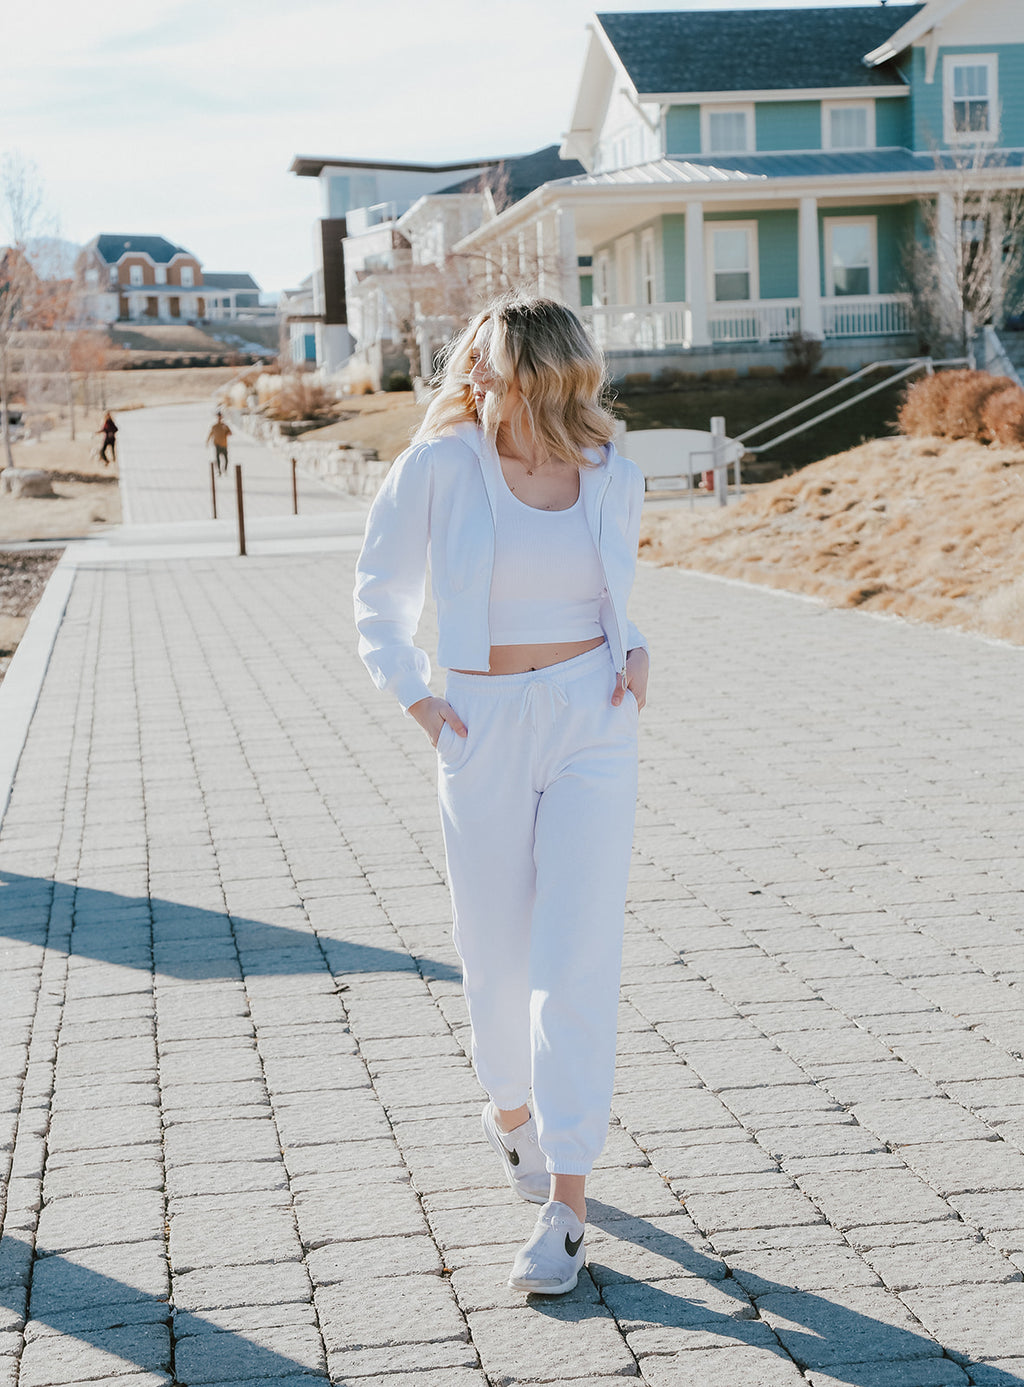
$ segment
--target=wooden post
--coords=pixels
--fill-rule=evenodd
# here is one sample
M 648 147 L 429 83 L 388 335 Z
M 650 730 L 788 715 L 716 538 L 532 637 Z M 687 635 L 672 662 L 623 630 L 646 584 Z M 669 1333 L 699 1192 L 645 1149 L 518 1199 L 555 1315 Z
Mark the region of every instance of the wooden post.
M 298 515 L 297 470 L 297 464 L 295 456 L 290 459 L 291 465 L 291 478 L 293 515 Z
M 237 509 L 239 552 L 239 556 L 245 556 L 247 552 L 246 547 L 244 517 L 244 508 L 241 464 L 234 463 Z
M 216 476 L 216 466 L 215 462 L 212 458 L 209 463 L 210 471 L 210 481 L 212 508 L 212 516 L 215 521 L 218 518 L 217 513 Z

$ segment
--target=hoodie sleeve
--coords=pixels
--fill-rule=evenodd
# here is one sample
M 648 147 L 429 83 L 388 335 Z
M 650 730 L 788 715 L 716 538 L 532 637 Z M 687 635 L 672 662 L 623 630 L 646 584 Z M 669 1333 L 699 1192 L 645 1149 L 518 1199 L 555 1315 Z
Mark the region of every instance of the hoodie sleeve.
M 645 483 L 642 471 L 630 461 L 629 466 L 631 470 L 628 517 L 626 534 L 630 554 L 635 558 L 638 552 L 640 529 L 645 490 Z M 634 623 L 626 617 L 626 652 L 638 648 L 649 650 L 646 639 Z
M 425 651 L 415 645 L 414 639 L 424 604 L 432 485 L 429 442 L 408 448 L 392 466 L 371 507 L 357 567 L 354 595 L 355 622 L 359 635 L 358 652 L 378 688 L 394 693 L 405 710 L 429 695 L 430 661 Z

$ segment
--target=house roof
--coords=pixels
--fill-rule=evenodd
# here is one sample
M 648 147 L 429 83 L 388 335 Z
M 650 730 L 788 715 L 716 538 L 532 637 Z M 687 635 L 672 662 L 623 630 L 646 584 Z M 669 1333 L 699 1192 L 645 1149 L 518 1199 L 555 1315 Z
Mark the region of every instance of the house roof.
M 559 157 L 559 146 L 553 144 L 527 155 L 510 157 L 500 161 L 475 176 L 440 190 L 444 194 L 478 192 L 486 188 L 505 193 L 509 204 L 517 202 L 542 184 L 584 173 L 583 166 L 575 160 L 566 160 Z
M 493 159 L 466 160 L 447 163 L 423 163 L 362 160 L 337 157 L 302 156 L 296 155 L 288 171 L 301 176 L 319 176 L 325 167 L 347 168 L 368 171 L 445 173 L 450 171 L 454 174 L 467 169 L 484 168 L 500 161 Z
M 882 45 L 924 5 L 876 5 L 845 8 L 652 12 L 597 14 L 597 19 L 640 96 L 694 92 L 796 90 L 904 85 L 903 80 L 888 62 L 874 67 L 865 66 L 864 55 Z
M 873 66 L 889 61 L 921 38 L 961 6 L 966 0 L 928 0 L 925 4 L 908 11 L 904 22 L 898 30 L 884 41 L 874 50 L 865 55 L 865 62 Z
M 565 188 L 636 185 L 738 183 L 779 179 L 934 173 L 938 166 L 954 167 L 955 154 L 915 153 L 905 149 L 894 148 L 860 151 L 788 152 L 741 155 L 694 156 L 688 159 L 662 159 L 635 166 L 557 180 L 557 186 Z M 1012 169 L 1024 166 L 1024 151 L 1019 150 L 994 154 L 991 167 Z
M 162 236 L 127 234 L 99 234 L 90 245 L 107 264 L 116 264 L 124 255 L 132 253 L 142 253 L 158 264 L 167 264 L 177 255 L 190 255 L 191 253 L 179 246 L 175 245 Z
M 249 273 L 211 273 L 204 270 L 203 275 L 204 287 L 226 289 L 259 291 L 259 286 Z

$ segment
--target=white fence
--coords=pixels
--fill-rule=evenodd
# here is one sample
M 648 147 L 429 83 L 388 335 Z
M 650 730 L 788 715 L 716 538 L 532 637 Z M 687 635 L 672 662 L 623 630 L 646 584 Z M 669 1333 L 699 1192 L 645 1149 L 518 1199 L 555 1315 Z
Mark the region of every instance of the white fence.
M 582 309 L 583 320 L 590 326 L 595 342 L 603 349 L 656 349 L 670 347 L 689 348 L 692 344 L 691 315 L 687 303 L 669 303 L 638 306 L 595 306 Z
M 708 312 L 709 334 L 714 343 L 727 343 L 766 342 L 784 340 L 801 329 L 801 310 L 799 301 L 777 300 L 712 306 Z
M 822 300 L 825 338 L 881 336 L 905 334 L 911 331 L 911 305 L 909 297 L 900 295 L 875 295 L 862 297 L 848 297 Z
M 687 302 L 644 305 L 591 306 L 581 311 L 597 345 L 606 350 L 655 349 L 693 346 L 692 317 Z M 799 299 L 710 304 L 708 311 L 708 333 L 713 344 L 739 344 L 781 342 L 801 329 L 803 318 Z M 904 335 L 912 330 L 910 299 L 903 295 L 876 295 L 821 300 L 825 339 Z

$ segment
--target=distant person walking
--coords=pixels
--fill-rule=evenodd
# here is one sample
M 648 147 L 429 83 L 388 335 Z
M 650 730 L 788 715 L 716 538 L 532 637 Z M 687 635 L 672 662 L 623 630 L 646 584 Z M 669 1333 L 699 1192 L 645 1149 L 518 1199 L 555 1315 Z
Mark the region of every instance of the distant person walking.
M 106 466 L 116 461 L 116 436 L 118 432 L 118 427 L 114 421 L 111 414 L 107 412 L 100 429 L 96 433 L 104 438 L 99 456 Z M 109 449 L 110 453 L 108 458 L 107 454 Z
M 216 419 L 209 432 L 207 442 L 214 444 L 216 466 L 219 474 L 223 475 L 227 472 L 228 464 L 228 455 L 227 442 L 232 432 L 229 426 L 223 421 L 222 415 L 219 410 L 216 415 Z

